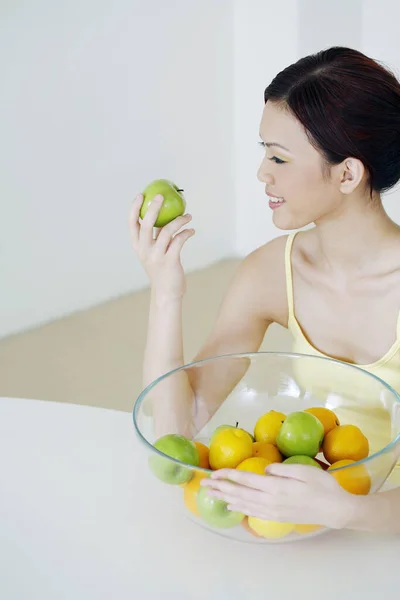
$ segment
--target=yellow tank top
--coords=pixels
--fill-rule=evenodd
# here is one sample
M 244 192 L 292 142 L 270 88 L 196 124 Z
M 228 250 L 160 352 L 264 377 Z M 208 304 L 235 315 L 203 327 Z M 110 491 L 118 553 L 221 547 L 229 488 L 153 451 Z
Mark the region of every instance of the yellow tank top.
M 370 441 L 370 451 L 375 452 L 388 444 L 392 437 L 388 413 L 382 409 L 382 403 L 371 391 L 371 383 L 369 378 L 364 379 L 357 369 L 339 370 L 328 361 L 318 361 L 317 365 L 305 362 L 301 366 L 301 372 L 296 372 L 296 380 L 305 387 L 319 388 L 325 397 L 327 390 L 335 390 L 335 379 L 340 378 L 340 385 L 336 385 L 341 390 L 346 389 L 349 398 L 356 398 L 355 405 L 360 406 L 360 398 L 363 398 L 363 410 L 356 411 L 347 409 L 351 402 L 347 400 L 346 409 L 338 399 L 338 406 L 332 406 L 339 418 L 342 424 L 349 422 L 359 426 Z M 317 350 L 307 339 L 295 316 L 291 257 L 293 243 L 296 233 L 288 236 L 285 253 L 285 263 L 288 311 L 288 329 L 292 336 L 292 351 L 299 354 L 313 355 L 328 358 L 332 358 Z M 396 392 L 400 394 L 400 311 L 399 314 L 396 341 L 384 356 L 377 361 L 371 364 L 355 366 L 380 378 L 393 387 Z M 400 486 L 400 469 L 399 464 L 390 478 L 390 482 Z

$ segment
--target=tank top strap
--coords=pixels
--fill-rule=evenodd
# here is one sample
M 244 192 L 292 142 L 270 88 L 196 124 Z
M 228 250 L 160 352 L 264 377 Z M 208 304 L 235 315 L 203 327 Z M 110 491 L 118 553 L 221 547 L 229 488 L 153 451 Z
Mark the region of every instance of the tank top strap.
M 291 257 L 293 242 L 297 232 L 294 232 L 289 235 L 287 239 L 285 251 L 285 265 L 286 285 L 288 308 L 288 319 L 289 323 L 294 317 L 294 304 L 293 281 L 292 270 Z M 399 323 L 400 326 L 400 320 Z

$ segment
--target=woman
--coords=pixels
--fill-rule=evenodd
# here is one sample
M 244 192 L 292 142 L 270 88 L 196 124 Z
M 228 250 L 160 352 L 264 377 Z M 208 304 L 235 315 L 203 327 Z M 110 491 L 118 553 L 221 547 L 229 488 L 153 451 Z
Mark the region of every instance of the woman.
M 214 328 L 195 360 L 215 355 L 257 351 L 271 322 L 288 327 L 294 338 L 294 351 L 310 354 L 321 354 L 354 364 L 380 376 L 400 393 L 400 228 L 387 215 L 381 203 L 381 193 L 391 188 L 400 180 L 400 86 L 394 75 L 364 54 L 348 48 L 335 47 L 304 58 L 279 73 L 265 91 L 260 135 L 265 154 L 257 174 L 268 196 L 274 224 L 282 230 L 298 230 L 314 223 L 312 228 L 277 238 L 254 251 L 241 263 L 226 294 Z M 203 482 L 215 496 L 227 501 L 230 508 L 254 516 L 275 521 L 322 524 L 332 528 L 400 532 L 400 488 L 367 496 L 354 496 L 342 489 L 328 473 L 307 466 L 278 464 L 268 467 L 269 477 L 232 470 L 220 470 Z M 151 280 L 151 299 L 148 334 L 144 363 L 144 384 L 184 363 L 182 340 L 182 298 L 185 292 L 185 279 L 180 260 L 180 250 L 195 230 L 182 228 L 190 222 L 190 215 L 182 216 L 163 228 L 153 240 L 153 226 L 163 198 L 155 199 L 142 223 L 138 219 L 142 196 L 135 199 L 130 219 L 133 244 Z M 212 407 L 207 400 L 207 382 L 183 372 L 158 406 L 157 421 L 168 431 L 176 430 L 188 435 L 201 426 L 235 384 L 234 373 L 213 389 Z M 189 409 L 195 396 L 198 409 L 193 417 Z

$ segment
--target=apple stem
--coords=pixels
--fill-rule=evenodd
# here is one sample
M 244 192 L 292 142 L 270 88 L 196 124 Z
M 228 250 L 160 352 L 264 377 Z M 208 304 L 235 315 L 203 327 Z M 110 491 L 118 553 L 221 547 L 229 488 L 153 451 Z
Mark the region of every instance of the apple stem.
M 182 189 L 178 189 L 177 192 L 184 192 L 184 190 Z
M 238 424 L 240 423 L 236 422 L 236 426 L 234 427 L 238 428 Z

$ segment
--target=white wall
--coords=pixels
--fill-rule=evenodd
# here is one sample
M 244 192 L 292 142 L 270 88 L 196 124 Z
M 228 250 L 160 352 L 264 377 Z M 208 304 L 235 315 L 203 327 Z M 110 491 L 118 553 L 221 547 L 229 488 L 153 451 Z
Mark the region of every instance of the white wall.
M 304 55 L 335 44 L 354 46 L 400 71 L 400 42 L 397 33 L 400 7 L 396 0 L 337 0 L 333 3 L 316 0 L 287 0 L 283 4 L 270 0 L 115 0 L 71 0 L 67 2 L 16 0 L 1 9 L 0 98 L 1 132 L 0 167 L 0 337 L 147 285 L 147 278 L 130 248 L 126 220 L 132 196 L 154 178 L 169 177 L 184 187 L 198 235 L 187 243 L 183 257 L 187 272 L 234 253 L 243 256 L 281 232 L 273 226 L 264 191 L 255 175 L 263 154 L 257 143 L 265 87 L 280 70 Z M 400 190 L 388 194 L 385 203 L 392 218 L 400 223 Z
M 16 0 L 1 9 L 0 98 L 1 129 L 0 180 L 1 213 L 0 224 L 0 335 L 5 335 L 147 285 L 147 278 L 130 248 L 126 218 L 133 195 L 154 178 L 169 177 L 185 189 L 189 209 L 193 214 L 197 233 L 184 252 L 184 264 L 188 271 L 234 253 L 233 105 L 233 14 L 231 0 L 116 0 L 73 0 L 66 2 L 47 0 Z
M 277 73 L 298 58 L 298 0 L 287 0 L 281 3 L 262 0 L 235 0 L 235 44 L 234 48 L 235 88 L 234 93 L 235 127 L 236 225 L 236 247 L 239 255 L 245 255 L 277 235 L 278 231 L 272 223 L 271 214 L 265 194 L 264 186 L 257 179 L 257 170 L 263 157 L 263 149 L 258 145 L 259 137 L 259 125 L 264 105 L 263 94 L 266 87 Z

